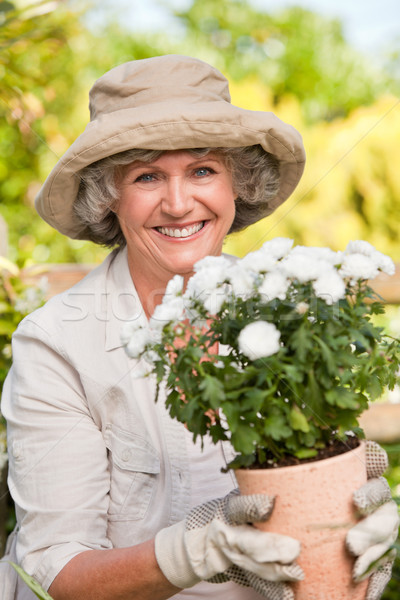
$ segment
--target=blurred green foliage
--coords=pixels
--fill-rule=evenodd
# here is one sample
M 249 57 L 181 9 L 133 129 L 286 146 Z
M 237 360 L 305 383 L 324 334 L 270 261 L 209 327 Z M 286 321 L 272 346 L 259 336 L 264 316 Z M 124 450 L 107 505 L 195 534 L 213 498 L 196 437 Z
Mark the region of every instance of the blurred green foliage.
M 350 47 L 344 38 L 342 24 L 338 20 L 327 19 L 315 13 L 296 6 L 278 12 L 268 13 L 239 0 L 225 0 L 218 2 L 211 0 L 195 0 L 188 10 L 176 13 L 186 25 L 188 49 L 192 48 L 208 57 L 233 79 L 242 80 L 254 75 L 273 91 L 273 104 L 278 104 L 282 98 L 288 95 L 294 95 L 300 103 L 307 122 L 312 122 L 346 116 L 353 109 L 371 102 L 384 92 L 395 89 L 393 80 L 381 70 L 374 68 L 368 60 Z
M 7 259 L 0 256 L 0 396 L 6 376 L 11 365 L 12 358 L 11 347 L 11 337 L 18 324 L 24 317 L 44 303 L 46 290 L 46 280 L 44 276 L 42 280 L 37 278 L 35 285 L 31 277 L 35 274 L 31 271 L 29 275 L 22 271 L 13 263 Z
M 301 187 L 274 216 L 228 241 L 227 250 L 243 255 L 270 237 L 287 234 L 300 243 L 331 246 L 339 250 L 353 237 L 363 238 L 400 260 L 400 247 L 395 224 L 400 216 L 400 177 L 395 166 L 398 162 L 399 110 L 391 110 L 398 99 L 387 92 L 398 90 L 398 54 L 394 48 L 391 72 L 373 66 L 346 43 L 340 23 L 299 8 L 293 8 L 270 14 L 238 0 L 196 0 L 186 10 L 175 13 L 184 32 L 175 38 L 166 31 L 161 33 L 132 33 L 112 21 L 95 30 L 88 28 L 87 6 L 65 1 L 51 2 L 44 0 L 24 9 L 16 7 L 18 2 L 0 2 L 0 75 L 2 82 L 0 105 L 0 212 L 8 223 L 10 256 L 19 266 L 39 262 L 98 262 L 107 252 L 89 243 L 71 240 L 54 231 L 35 214 L 33 202 L 39 187 L 59 157 L 83 129 L 88 120 L 87 93 L 94 80 L 110 68 L 124 61 L 173 52 L 190 54 L 213 63 L 227 75 L 231 83 L 233 101 L 253 110 L 272 110 L 301 130 L 309 159 Z
M 10 368 L 12 360 L 11 341 L 12 335 L 20 321 L 28 314 L 44 303 L 46 290 L 46 279 L 44 275 L 40 279 L 41 269 L 37 267 L 26 272 L 22 271 L 18 266 L 0 255 L 0 398 L 5 379 Z M 13 503 L 8 493 L 0 496 L 0 525 L 4 527 L 0 534 L 0 558 L 4 550 L 3 545 L 6 537 L 12 530 L 15 524 L 15 512 Z M 4 483 L 2 479 L 6 472 L 4 468 L 7 463 L 5 421 L 0 411 L 0 489 L 4 491 Z
M 1 212 L 9 226 L 10 257 L 21 265 L 29 261 L 56 260 L 75 261 L 76 257 L 74 246 L 37 218 L 33 208 L 33 199 L 40 183 L 71 141 L 71 136 L 77 136 L 83 127 L 87 116 L 81 108 L 82 91 L 85 69 L 76 78 L 79 58 L 79 43 L 86 43 L 85 34 L 77 17 L 61 7 L 54 11 L 54 3 L 43 2 L 36 4 L 36 10 L 22 9 L 10 10 L 10 3 L 0 3 L 0 17 L 3 21 L 0 31 L 0 70 L 2 77 L 2 93 L 0 107 L 0 178 Z

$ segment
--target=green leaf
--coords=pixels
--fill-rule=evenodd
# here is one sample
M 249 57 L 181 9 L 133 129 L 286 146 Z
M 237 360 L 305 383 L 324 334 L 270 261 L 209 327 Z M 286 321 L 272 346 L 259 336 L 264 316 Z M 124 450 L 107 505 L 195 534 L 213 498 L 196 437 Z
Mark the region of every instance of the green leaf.
M 307 374 L 307 384 L 302 398 L 306 406 L 304 411 L 308 416 L 312 416 L 314 419 L 321 420 L 320 415 L 324 414 L 324 392 L 321 388 L 323 381 L 322 375 L 317 374 L 317 378 L 312 368 Z M 328 378 L 329 385 L 331 385 L 331 378 Z M 322 419 L 321 424 L 324 422 Z
M 326 399 L 329 404 L 338 406 L 338 407 L 346 409 L 346 408 L 356 410 L 360 407 L 358 394 L 347 389 L 342 387 L 338 387 L 333 389 L 326 392 L 325 395 Z
M 298 330 L 294 332 L 292 336 L 291 347 L 296 351 L 298 359 L 303 363 L 306 359 L 308 350 L 312 350 L 312 335 L 308 328 L 307 329 L 304 323 L 298 328 Z
M 241 412 L 238 404 L 226 402 L 223 407 L 223 411 L 227 420 L 228 425 L 231 432 L 235 432 L 240 418 Z
M 297 406 L 294 406 L 292 410 L 290 411 L 289 416 L 289 421 L 290 425 L 294 430 L 298 430 L 307 433 L 311 430 L 308 422 L 304 414 L 300 410 Z
M 240 403 L 240 407 L 242 411 L 251 412 L 256 415 L 262 408 L 264 400 L 268 397 L 268 391 L 255 388 L 249 388 L 246 392 L 243 398 Z
M 33 577 L 29 575 L 18 565 L 10 561 L 9 562 L 18 574 L 34 594 L 41 600 L 53 600 L 51 596 L 47 593 Z
M 239 425 L 234 433 L 232 433 L 231 442 L 235 450 L 241 454 L 248 455 L 253 453 L 255 449 L 255 444 L 259 442 L 260 440 L 258 433 L 247 425 Z
M 205 375 L 200 384 L 199 388 L 202 392 L 204 399 L 208 401 L 212 409 L 217 409 L 221 406 L 221 402 L 224 398 L 225 394 L 224 391 L 224 387 L 220 380 L 215 377 L 209 375 Z
M 161 360 L 159 360 L 154 363 L 154 371 L 156 375 L 157 379 L 157 381 L 161 382 L 164 378 L 166 369 L 165 366 Z
M 300 459 L 311 458 L 317 455 L 317 450 L 313 449 L 304 448 L 299 450 L 294 453 L 296 457 Z
M 266 418 L 264 422 L 264 433 L 268 436 L 275 440 L 280 440 L 289 437 L 292 433 L 291 429 L 288 425 L 284 416 L 280 413 L 275 413 Z
M 316 336 L 315 337 L 316 342 L 320 345 L 322 356 L 326 365 L 328 373 L 332 376 L 336 376 L 338 370 L 337 365 L 334 354 L 323 340 Z
M 298 365 L 284 364 L 282 364 L 282 368 L 285 372 L 288 380 L 291 384 L 293 382 L 297 383 L 301 383 L 303 380 L 304 375 L 298 367 Z
M 378 376 L 374 375 L 370 375 L 368 379 L 367 387 L 366 390 L 368 395 L 371 400 L 374 400 L 378 398 L 382 395 L 382 391 L 383 391 L 381 382 L 380 381 Z

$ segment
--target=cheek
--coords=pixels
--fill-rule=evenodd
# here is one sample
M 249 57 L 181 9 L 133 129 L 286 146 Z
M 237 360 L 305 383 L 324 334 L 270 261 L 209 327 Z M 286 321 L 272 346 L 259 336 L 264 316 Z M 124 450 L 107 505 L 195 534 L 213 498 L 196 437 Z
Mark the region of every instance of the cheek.
M 137 225 L 145 222 L 151 213 L 151 203 L 145 201 L 140 197 L 131 197 L 126 199 L 124 198 L 119 201 L 115 206 L 114 211 L 117 216 L 119 221 L 128 224 L 133 224 Z
M 120 203 L 115 209 L 115 213 L 119 223 L 119 225 L 125 238 L 129 237 L 132 233 L 137 227 L 138 221 L 138 215 L 133 211 L 131 207 Z

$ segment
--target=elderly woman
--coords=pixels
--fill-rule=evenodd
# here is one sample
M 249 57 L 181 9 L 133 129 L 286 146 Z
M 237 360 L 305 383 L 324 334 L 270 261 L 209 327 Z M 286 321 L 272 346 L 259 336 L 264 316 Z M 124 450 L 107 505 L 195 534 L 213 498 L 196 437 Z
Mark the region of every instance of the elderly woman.
M 200 60 L 179 56 L 166 56 L 124 63 L 98 80 L 90 92 L 91 123 L 54 168 L 37 198 L 37 210 L 46 221 L 70 237 L 89 240 L 115 248 L 105 261 L 80 283 L 25 319 L 14 336 L 14 364 L 5 387 L 2 409 L 7 420 L 10 461 L 9 487 L 16 503 L 18 525 L 8 544 L 8 553 L 57 600 L 97 600 L 162 599 L 171 597 L 288 600 L 294 597 L 289 583 L 304 576 L 295 561 L 301 548 L 293 538 L 258 531 L 248 523 L 267 518 L 273 504 L 267 496 L 238 497 L 232 472 L 220 473 L 232 454 L 228 445 L 199 447 L 180 423 L 171 420 L 162 402 L 154 403 L 154 382 L 135 376 L 136 362 L 128 360 L 120 340 L 121 325 L 129 319 L 147 320 L 161 300 L 168 281 L 177 273 L 189 278 L 195 262 L 207 255 L 220 255 L 225 236 L 268 215 L 291 194 L 301 176 L 305 159 L 301 138 L 295 130 L 270 113 L 247 111 L 231 105 L 227 83 L 220 73 Z M 35 596 L 6 568 L 2 598 L 28 599 Z M 387 566 L 371 578 L 369 598 L 378 598 L 391 570 Z

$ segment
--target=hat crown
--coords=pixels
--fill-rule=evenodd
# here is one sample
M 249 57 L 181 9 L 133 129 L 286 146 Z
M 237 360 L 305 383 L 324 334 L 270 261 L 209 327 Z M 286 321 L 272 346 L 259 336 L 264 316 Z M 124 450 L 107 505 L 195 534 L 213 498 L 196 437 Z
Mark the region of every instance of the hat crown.
M 237 147 L 259 145 L 279 161 L 280 185 L 278 193 L 266 203 L 261 202 L 258 210 L 253 210 L 249 216 L 249 224 L 271 213 L 291 194 L 300 179 L 304 167 L 305 155 L 301 137 L 297 131 L 269 111 L 251 111 L 231 104 L 227 79 L 217 70 L 201 60 L 185 56 L 168 55 L 128 62 L 116 67 L 104 75 L 94 84 L 90 93 L 91 121 L 54 167 L 34 202 L 40 215 L 50 224 L 63 233 L 77 239 L 93 239 L 91 231 L 75 214 L 74 206 L 79 190 L 79 172 L 87 166 L 107 157 L 135 148 L 169 151 L 193 148 Z
M 164 102 L 191 104 L 221 101 L 230 102 L 228 82 L 224 76 L 216 69 L 201 60 L 175 55 L 167 55 L 148 59 L 131 61 L 116 67 L 97 80 L 90 91 L 89 98 L 89 105 L 91 121 L 98 119 L 103 114 L 125 109 L 137 108 Z

